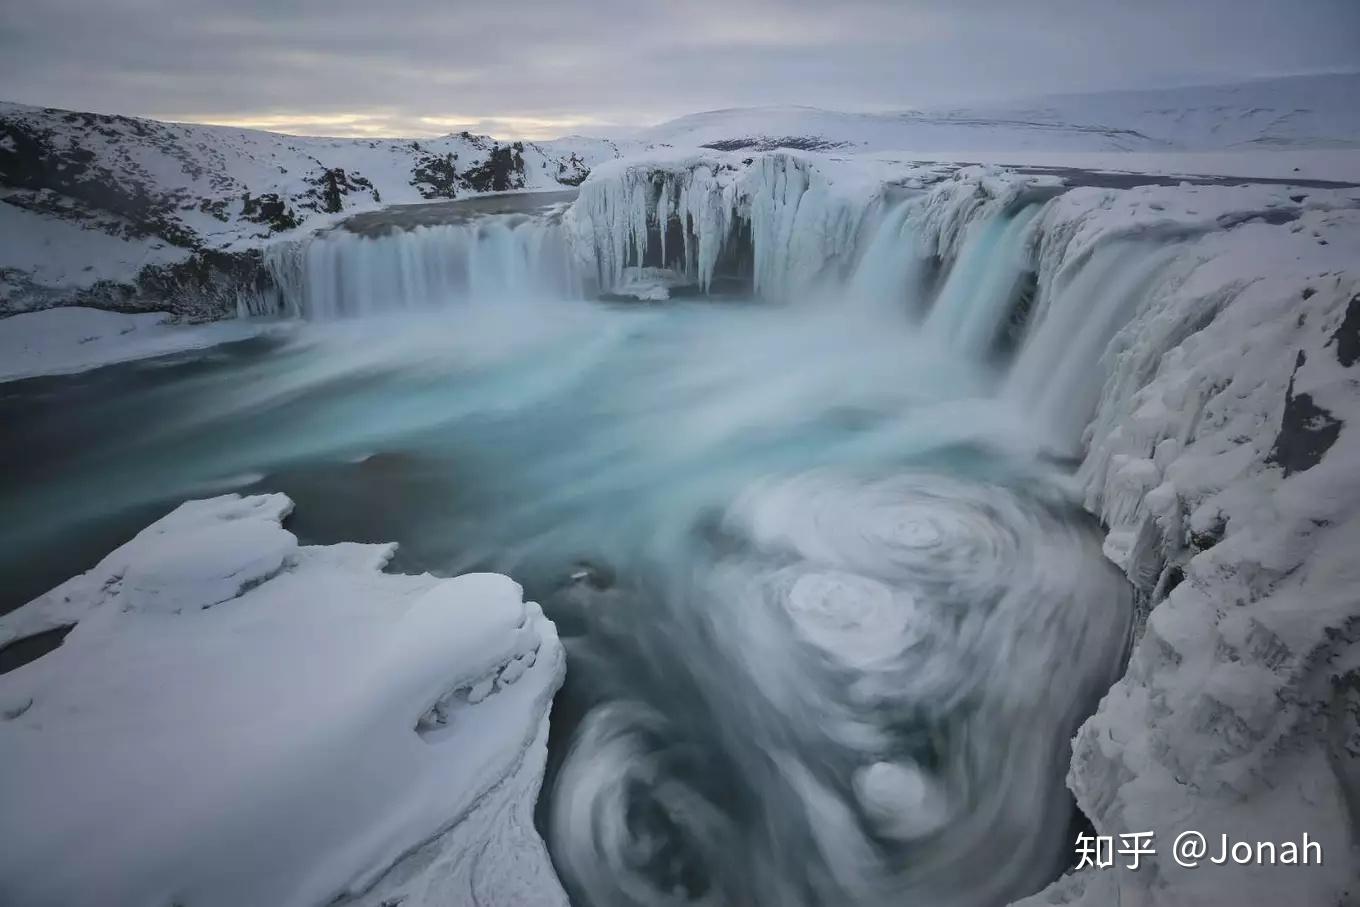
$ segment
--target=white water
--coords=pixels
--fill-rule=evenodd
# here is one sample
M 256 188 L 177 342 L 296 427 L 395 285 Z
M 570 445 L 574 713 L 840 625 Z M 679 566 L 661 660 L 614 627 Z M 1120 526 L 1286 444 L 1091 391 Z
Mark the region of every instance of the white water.
M 561 226 L 549 218 L 524 215 L 489 215 L 467 223 L 424 226 L 369 237 L 338 228 L 304 240 L 277 244 L 267 250 L 266 263 L 291 312 L 311 320 L 324 321 L 355 317 L 438 310 L 451 305 L 522 298 L 541 299 L 580 298 L 581 284 Z

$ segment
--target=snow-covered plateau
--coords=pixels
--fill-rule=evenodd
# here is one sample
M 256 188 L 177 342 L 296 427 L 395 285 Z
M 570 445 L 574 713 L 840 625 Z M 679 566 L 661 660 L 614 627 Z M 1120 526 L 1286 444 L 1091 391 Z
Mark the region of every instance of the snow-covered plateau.
M 679 491 L 663 497 L 714 505 L 706 532 L 756 551 L 751 560 L 719 563 L 709 579 L 789 607 L 801 642 L 853 673 L 825 701 L 798 699 L 781 657 L 767 662 L 765 627 L 746 615 L 695 631 L 705 648 L 751 644 L 729 656 L 771 700 L 737 717 L 741 743 L 756 739 L 770 713 L 795 720 L 826 707 L 846 723 L 820 730 L 858 759 L 891 735 L 858 698 L 889 697 L 902 689 L 894 658 L 911 652 L 917 630 L 897 626 L 891 581 L 917 582 L 920 551 L 954 525 L 922 527 L 911 521 L 945 505 L 910 482 L 854 486 L 857 497 L 816 471 L 786 482 L 742 486 L 735 503 L 693 477 L 692 450 L 779 437 L 785 411 L 825 397 L 833 426 L 872 426 L 875 445 L 954 433 L 1042 464 L 1040 518 L 1016 503 L 1017 525 L 1050 525 L 1061 498 L 1099 519 L 1103 552 L 1132 588 L 1128 666 L 1076 731 L 1064 784 L 1099 834 L 1156 833 L 1142 866 L 1075 869 L 1019 903 L 1155 907 L 1355 903 L 1360 878 L 1360 76 L 1271 81 L 1234 89 L 1059 99 L 1034 107 L 887 117 L 813 111 L 719 111 L 657 127 L 630 141 L 505 149 L 454 136 L 428 143 L 318 141 L 13 107 L 0 110 L 0 125 L 40 143 L 23 167 L 55 154 L 104 169 L 92 178 L 43 173 L 19 186 L 4 155 L 29 146 L 0 138 L 0 226 L 24 241 L 5 244 L 0 312 L 59 304 L 165 309 L 169 292 L 99 294 L 217 253 L 251 258 L 229 300 L 171 308 L 179 317 L 213 319 L 229 313 L 282 313 L 323 364 L 286 362 L 280 391 L 254 372 L 222 409 L 305 397 L 367 369 L 378 395 L 389 350 L 382 332 L 342 348 L 353 361 L 337 361 L 306 329 L 342 330 L 354 317 L 414 312 L 469 322 L 469 337 L 431 330 L 414 350 L 400 347 L 412 404 L 308 411 L 346 457 L 382 431 L 421 437 L 467 417 L 489 437 L 520 408 L 583 434 L 563 459 L 569 481 L 535 460 L 524 470 L 540 499 L 516 499 L 514 489 L 492 487 L 509 526 L 538 510 L 572 512 L 574 495 L 661 509 L 638 451 Z M 290 503 L 281 494 L 186 503 L 82 575 L 0 619 L 0 645 L 74 627 L 52 653 L 0 678 L 0 892 L 24 903 L 562 903 L 566 899 L 530 815 L 546 766 L 547 708 L 563 678 L 554 627 L 510 580 L 488 573 L 454 578 L 384 574 L 385 545 L 302 546 L 280 525 Z M 920 764 L 875 757 L 845 785 L 857 806 L 818 774 L 840 763 L 799 763 L 793 734 L 775 734 L 778 772 L 756 759 L 759 775 L 794 802 L 823 876 L 778 892 L 783 904 L 890 902 L 894 890 L 929 897 L 954 890 L 882 856 L 947 828 L 967 845 L 918 851 L 934 857 L 967 855 L 977 888 L 932 903 L 1031 893 L 1056 873 L 1053 848 L 978 853 L 1015 801 L 987 800 L 1000 818 L 984 829 L 951 827 L 950 805 L 959 791 Z M 722 865 L 727 832 L 720 810 L 671 770 L 691 751 L 658 745 L 674 717 L 614 703 L 582 710 L 546 822 L 556 865 L 573 896 L 650 904 L 645 868 L 679 877 L 670 852 L 645 835 L 631 837 L 633 786 L 657 787 L 664 829 L 692 823 L 698 849 Z M 0 320 L 0 374 L 29 375 L 166 352 L 174 331 L 160 316 L 56 311 Z M 455 194 L 581 184 L 571 205 L 545 202 L 367 233 L 341 221 L 358 210 L 431 198 L 423 154 L 458 152 L 487 169 Z M 620 374 L 605 371 L 610 417 L 656 417 L 631 393 L 723 398 L 716 415 L 643 422 L 656 436 L 630 447 L 611 421 L 577 429 L 575 381 L 634 343 L 657 360 Z M 1321 865 L 1177 865 L 1171 842 L 1184 830 L 1213 840 L 1298 841 L 1305 832 L 1326 854 Z M 693 332 L 653 347 L 676 297 L 757 298 L 749 335 Z M 930 383 L 901 360 L 969 364 L 927 427 L 880 416 Z M 81 357 L 88 319 L 143 319 L 144 351 Z M 648 555 L 676 542 L 629 517 L 586 523 L 593 537 L 644 539 Z M 1058 729 L 1075 706 L 1040 686 L 1003 692 Z M 458 369 L 509 356 L 464 399 L 439 382 L 450 358 Z M 780 866 L 776 821 L 760 828 L 768 865 L 742 865 L 733 874 L 754 885 Z M 140 185 L 135 222 L 116 212 L 129 202 L 91 196 L 93 185 Z M 1012 566 L 1015 574 L 1058 601 L 1068 579 Z M 621 595 L 589 564 L 579 571 L 580 590 Z M 605 298 L 629 315 L 623 328 L 580 301 Z M 703 699 L 702 670 L 666 676 Z M 670 356 L 696 372 L 650 383 Z M 1009 554 L 1012 526 L 985 538 L 992 555 Z M 281 208 L 260 220 L 251 201 L 272 192 Z M 84 856 L 70 871 L 52 872 L 75 840 Z M 233 866 L 200 857 L 213 851 L 243 854 Z M 754 386 L 760 375 L 785 375 L 778 390 Z

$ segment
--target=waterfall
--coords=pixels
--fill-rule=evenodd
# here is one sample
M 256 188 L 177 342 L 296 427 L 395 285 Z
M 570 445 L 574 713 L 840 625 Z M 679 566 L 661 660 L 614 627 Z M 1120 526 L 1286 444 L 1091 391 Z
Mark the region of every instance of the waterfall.
M 1004 388 L 1008 398 L 1034 415 L 1039 424 L 1058 442 L 1075 448 L 1102 394 L 1102 382 L 1092 381 L 1113 338 L 1143 304 L 1159 277 L 1179 251 L 1178 245 L 1124 239 L 1098 247 L 1075 267 L 1065 281 L 1055 281 L 1042 298 L 1033 322 Z
M 694 159 L 681 166 L 631 165 L 586 184 L 565 218 L 522 213 L 486 214 L 462 221 L 366 234 L 340 228 L 266 249 L 265 261 L 286 310 L 313 321 L 529 299 L 583 298 L 588 288 L 608 291 L 641 265 L 665 268 L 707 291 L 721 263 L 746 269 L 746 285 L 763 298 L 837 297 L 865 312 L 896 312 L 918 323 L 922 338 L 965 359 L 993 366 L 1001 395 L 1060 446 L 1075 448 L 1099 398 L 1100 386 L 1087 378 L 1179 248 L 1177 241 L 1126 238 L 1075 249 L 1045 219 L 1053 204 L 1026 194 L 1026 184 L 996 179 L 989 173 L 956 174 L 927 188 L 834 183 L 806 158 L 773 153 L 742 169 L 718 162 Z M 1058 251 L 1041 255 L 1045 242 Z
M 434 310 L 465 303 L 500 303 L 516 299 L 546 299 L 582 296 L 581 285 L 560 224 L 546 218 L 516 214 L 483 216 L 464 223 L 426 225 L 369 236 L 338 228 L 303 240 L 277 244 L 266 250 L 265 262 L 288 310 L 310 320 L 331 320 L 348 317 Z
M 1113 339 L 1151 293 L 1190 233 L 1109 233 L 1094 241 L 1066 215 L 1055 214 L 1060 187 L 1031 184 L 985 168 L 964 168 L 925 186 L 919 179 L 897 184 L 827 175 L 818 163 L 792 154 L 769 154 L 738 167 L 727 159 L 690 158 L 671 163 L 614 164 L 585 185 L 566 221 L 577 257 L 605 290 L 622 280 L 630 267 L 647 263 L 671 265 L 706 291 L 721 260 L 744 262 L 747 283 L 757 296 L 774 301 L 809 299 L 869 313 L 896 313 L 918 323 L 923 340 L 993 370 L 998 395 L 1057 447 L 1076 450 L 1102 390 L 1093 379 Z
M 1022 286 L 1024 275 L 1032 269 L 1028 248 L 1033 224 L 1041 209 L 1039 205 L 1032 205 L 1009 217 L 997 216 L 972 224 L 962 250 L 931 309 L 924 326 L 927 335 L 942 342 L 946 347 L 977 359 L 985 358 L 992 349 L 1009 318 Z

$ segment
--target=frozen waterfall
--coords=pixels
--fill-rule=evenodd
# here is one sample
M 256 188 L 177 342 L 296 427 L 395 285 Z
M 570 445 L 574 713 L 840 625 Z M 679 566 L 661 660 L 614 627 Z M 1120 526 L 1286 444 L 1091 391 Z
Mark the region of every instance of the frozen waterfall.
M 992 369 L 999 393 L 1030 415 L 1053 447 L 1074 453 L 1101 392 L 1091 379 L 1116 334 L 1157 289 L 1184 236 L 1114 237 L 1089 246 L 1052 222 L 1053 201 L 1062 188 L 1050 181 L 1017 177 L 982 168 L 962 168 L 893 182 L 859 170 L 834 171 L 834 178 L 805 157 L 776 153 L 742 161 L 704 157 L 606 166 L 586 185 L 565 220 L 579 266 L 606 291 L 627 282 L 640 268 L 661 268 L 702 292 L 753 293 L 766 301 L 893 313 L 917 324 L 923 338 Z

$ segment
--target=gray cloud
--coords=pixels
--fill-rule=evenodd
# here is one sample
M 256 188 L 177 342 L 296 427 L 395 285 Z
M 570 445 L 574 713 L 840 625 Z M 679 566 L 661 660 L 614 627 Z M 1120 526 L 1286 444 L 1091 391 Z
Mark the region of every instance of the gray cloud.
M 231 122 L 317 134 L 435 134 L 461 128 L 529 137 L 566 132 L 607 132 L 703 109 L 764 104 L 803 104 L 855 110 L 888 109 L 1042 93 L 1219 81 L 1277 73 L 1360 67 L 1360 3 L 1350 0 L 858 0 L 825 3 L 806 0 L 500 0 L 243 0 L 0 0 L 0 96 L 27 103 L 201 121 Z

